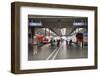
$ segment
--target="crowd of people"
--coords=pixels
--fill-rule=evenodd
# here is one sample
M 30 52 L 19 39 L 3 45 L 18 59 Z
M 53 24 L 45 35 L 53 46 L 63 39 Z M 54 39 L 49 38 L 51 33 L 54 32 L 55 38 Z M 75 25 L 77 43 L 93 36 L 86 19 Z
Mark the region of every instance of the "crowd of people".
M 77 33 L 76 36 L 76 42 L 73 42 L 72 39 L 68 40 L 66 40 L 66 41 L 66 45 L 71 46 L 74 44 L 77 46 L 84 48 L 83 47 L 83 34 L 81 33 Z M 60 39 L 55 40 L 53 39 L 50 40 L 51 46 L 54 46 L 55 41 L 58 48 L 59 47 L 61 42 L 64 41 L 65 41 L 65 40 L 64 40 L 60 38 Z
M 51 46 L 57 45 L 55 46 L 59 47 L 61 43 L 61 42 L 65 41 L 65 40 L 59 39 L 56 40 L 52 39 L 50 41 Z M 72 40 L 68 40 L 70 41 L 66 40 L 66 44 L 67 45 L 71 46 L 72 44 Z

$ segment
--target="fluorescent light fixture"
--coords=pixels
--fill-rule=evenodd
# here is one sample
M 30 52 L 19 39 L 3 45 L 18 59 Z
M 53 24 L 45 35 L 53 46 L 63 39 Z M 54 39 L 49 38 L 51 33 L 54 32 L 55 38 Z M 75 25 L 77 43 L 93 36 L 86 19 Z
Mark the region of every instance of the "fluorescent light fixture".
M 66 36 L 62 36 L 61 38 L 65 40 L 67 40 Z
M 74 32 L 70 34 L 73 35 L 77 33 L 82 31 L 84 29 L 82 28 L 76 28 L 78 29 L 74 30 Z
M 66 28 L 62 28 L 61 31 L 62 35 L 66 35 Z

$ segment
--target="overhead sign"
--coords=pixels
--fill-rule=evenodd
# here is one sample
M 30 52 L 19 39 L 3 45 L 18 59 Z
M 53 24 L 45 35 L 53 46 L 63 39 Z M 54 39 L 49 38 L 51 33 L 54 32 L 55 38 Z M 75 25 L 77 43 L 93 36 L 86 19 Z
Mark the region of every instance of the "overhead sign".
M 42 23 L 41 22 L 37 23 L 35 22 L 31 22 L 30 21 L 29 26 L 42 26 Z
M 73 26 L 84 26 L 86 24 L 83 22 L 75 22 L 74 21 Z

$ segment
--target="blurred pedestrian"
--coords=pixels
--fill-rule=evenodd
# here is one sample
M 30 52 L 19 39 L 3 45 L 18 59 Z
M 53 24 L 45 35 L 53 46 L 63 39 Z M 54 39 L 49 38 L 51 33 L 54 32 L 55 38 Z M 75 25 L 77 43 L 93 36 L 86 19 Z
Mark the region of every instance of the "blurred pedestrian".
M 61 46 L 60 45 L 60 39 L 58 39 L 57 42 L 57 47 Z
M 53 40 L 51 38 L 50 43 L 52 47 L 53 45 Z
M 69 42 L 69 46 L 73 45 L 72 44 L 72 38 Z
M 68 41 L 66 39 L 66 45 L 68 45 Z

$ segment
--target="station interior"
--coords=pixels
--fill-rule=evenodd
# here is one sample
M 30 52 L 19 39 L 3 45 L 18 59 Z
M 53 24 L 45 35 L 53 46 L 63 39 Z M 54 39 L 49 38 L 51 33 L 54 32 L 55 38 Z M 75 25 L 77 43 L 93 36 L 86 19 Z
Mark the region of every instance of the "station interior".
M 33 60 L 50 60 L 67 59 L 73 59 L 88 58 L 88 18 L 86 17 L 81 17 L 65 16 L 50 16 L 34 15 L 28 15 L 28 60 L 32 61 Z

